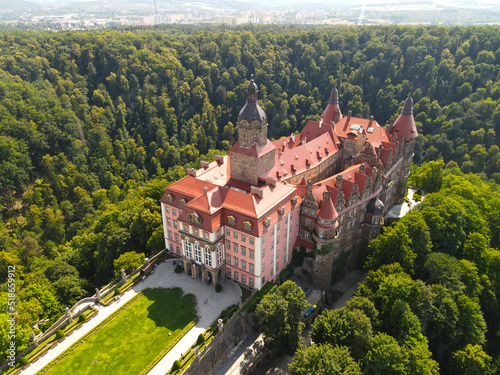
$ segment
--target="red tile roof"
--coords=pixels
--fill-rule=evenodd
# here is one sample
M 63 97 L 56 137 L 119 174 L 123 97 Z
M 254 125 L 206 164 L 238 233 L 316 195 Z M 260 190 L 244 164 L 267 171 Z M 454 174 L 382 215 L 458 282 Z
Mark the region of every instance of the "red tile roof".
M 337 218 L 338 214 L 335 208 L 331 199 L 332 198 L 328 198 L 322 205 L 320 209 L 318 210 L 317 214 L 319 218 L 322 218 L 326 220 L 332 220 Z
M 251 156 L 256 158 L 265 154 L 271 151 L 271 150 L 275 149 L 275 147 L 271 141 L 267 139 L 267 142 L 265 146 L 261 147 L 256 144 L 258 143 L 254 143 L 252 147 L 248 148 L 241 147 L 239 141 L 236 141 L 230 149 L 229 151 L 249 156 Z
M 364 119 L 350 116 L 346 116 L 336 123 L 334 129 L 339 138 L 347 138 L 351 139 L 355 138 L 359 135 L 362 134 L 366 135 L 366 141 L 372 144 L 374 148 L 378 147 L 384 141 L 388 142 L 389 140 L 385 130 L 379 125 L 377 121 L 368 119 Z M 356 127 L 357 124 L 359 128 Z
M 401 113 L 396 120 L 392 128 L 392 133 L 396 134 L 399 140 L 403 138 L 408 139 L 416 138 L 418 136 L 418 132 L 414 121 L 413 114 L 413 101 L 410 95 L 405 101 L 403 109 Z

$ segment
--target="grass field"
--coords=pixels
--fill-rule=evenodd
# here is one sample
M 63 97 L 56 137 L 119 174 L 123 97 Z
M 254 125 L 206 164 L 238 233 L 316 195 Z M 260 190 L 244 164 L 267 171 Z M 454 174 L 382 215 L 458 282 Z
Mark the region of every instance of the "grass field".
M 197 320 L 194 295 L 188 295 L 181 298 L 182 289 L 146 289 L 140 297 L 82 342 L 74 346 L 72 351 L 58 362 L 45 374 L 56 375 L 110 374 L 131 375 L 139 374 L 160 353 L 173 341 L 190 322 Z M 168 336 L 169 331 L 172 335 Z

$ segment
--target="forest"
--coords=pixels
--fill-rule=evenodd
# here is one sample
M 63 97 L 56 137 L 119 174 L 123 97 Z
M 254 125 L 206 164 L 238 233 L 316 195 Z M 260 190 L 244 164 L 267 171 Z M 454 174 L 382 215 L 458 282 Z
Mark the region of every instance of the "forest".
M 305 29 L 276 27 L 223 29 L 179 26 L 170 28 L 126 29 L 86 32 L 43 32 L 13 31 L 0 33 L 0 297 L 0 360 L 7 345 L 7 325 L 2 312 L 7 311 L 7 266 L 16 265 L 19 351 L 27 347 L 34 320 L 49 319 L 42 330 L 59 317 L 66 307 L 115 278 L 114 261 L 127 252 L 152 253 L 164 248 L 159 199 L 167 185 L 185 175 L 186 169 L 227 151 L 237 135 L 236 118 L 245 100 L 245 88 L 252 73 L 260 88 L 259 99 L 269 119 L 269 137 L 276 138 L 301 130 L 309 118 L 319 119 L 334 86 L 338 87 L 342 112 L 351 109 L 354 116 L 367 117 L 373 115 L 381 126 L 398 113 L 409 92 L 414 98 L 414 115 L 420 135 L 416 143 L 414 182 L 429 194 L 423 206 L 428 205 L 433 252 L 445 253 L 429 260 L 425 244 L 398 260 L 400 266 L 390 266 L 370 257 L 366 260 L 375 284 L 391 273 L 401 275 L 409 284 L 426 282 L 426 292 L 457 304 L 457 289 L 466 283 L 458 275 L 457 285 L 444 285 L 440 292 L 431 283 L 442 274 L 433 268 L 453 261 L 445 256 L 460 256 L 456 262 L 481 280 L 466 297 L 485 315 L 476 340 L 459 340 L 444 353 L 435 353 L 429 338 L 429 349 L 440 364 L 465 344 L 482 345 L 489 355 L 497 356 L 496 331 L 484 327 L 494 321 L 497 284 L 489 257 L 499 248 L 498 219 L 498 185 L 500 178 L 500 27 L 336 27 Z M 453 211 L 434 217 L 435 212 L 449 207 L 445 204 L 433 209 L 447 191 L 467 183 L 477 187 L 463 190 L 464 196 L 450 210 L 460 208 L 465 225 L 457 236 L 437 230 L 455 218 Z M 484 238 L 484 248 L 475 251 L 477 258 L 471 259 L 463 253 L 467 241 L 476 244 L 479 240 L 469 236 L 476 233 Z M 423 306 L 409 306 L 425 329 L 425 321 Z M 445 165 L 445 177 L 437 184 L 431 172 L 439 176 Z M 365 290 L 366 296 L 376 298 L 376 290 Z M 401 304 L 394 314 L 409 310 Z M 386 233 L 402 231 L 398 225 Z

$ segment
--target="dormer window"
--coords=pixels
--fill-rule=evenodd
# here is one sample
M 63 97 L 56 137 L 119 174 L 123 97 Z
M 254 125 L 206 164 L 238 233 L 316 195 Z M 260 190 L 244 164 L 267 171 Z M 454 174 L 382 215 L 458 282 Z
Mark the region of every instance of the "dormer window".
M 246 231 L 251 231 L 252 227 L 252 223 L 248 221 L 245 221 L 244 223 L 244 227 Z
M 264 225 L 265 227 L 269 227 L 270 225 L 270 218 L 266 218 L 268 219 L 264 220 Z
M 192 213 L 190 216 L 190 222 L 197 224 L 201 224 L 201 217 L 196 213 Z
M 170 194 L 169 193 L 166 197 L 168 203 L 171 203 L 169 204 L 173 203 L 173 196 Z
M 184 207 L 186 203 L 186 200 L 184 199 L 180 199 L 181 208 L 182 207 Z
M 283 206 L 279 208 L 278 211 L 279 215 L 282 215 L 280 216 L 284 215 L 285 210 L 285 206 L 284 208 Z
M 296 205 L 298 200 L 298 198 L 297 197 L 293 197 L 291 201 L 293 205 Z
M 228 219 L 228 223 L 231 225 L 235 225 L 236 221 L 236 218 L 233 216 L 228 216 L 227 219 Z

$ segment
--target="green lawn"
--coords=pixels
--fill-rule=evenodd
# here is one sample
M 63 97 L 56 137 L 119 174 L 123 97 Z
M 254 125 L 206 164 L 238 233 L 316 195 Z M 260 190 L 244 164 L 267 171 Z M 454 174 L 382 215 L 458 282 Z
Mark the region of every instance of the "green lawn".
M 145 290 L 142 295 L 123 310 L 85 339 L 71 348 L 69 353 L 46 373 L 52 375 L 108 374 L 137 375 L 162 352 L 181 332 L 190 322 L 197 321 L 194 295 L 188 295 L 181 298 L 182 289 L 153 289 Z M 168 336 L 169 331 L 172 335 Z

